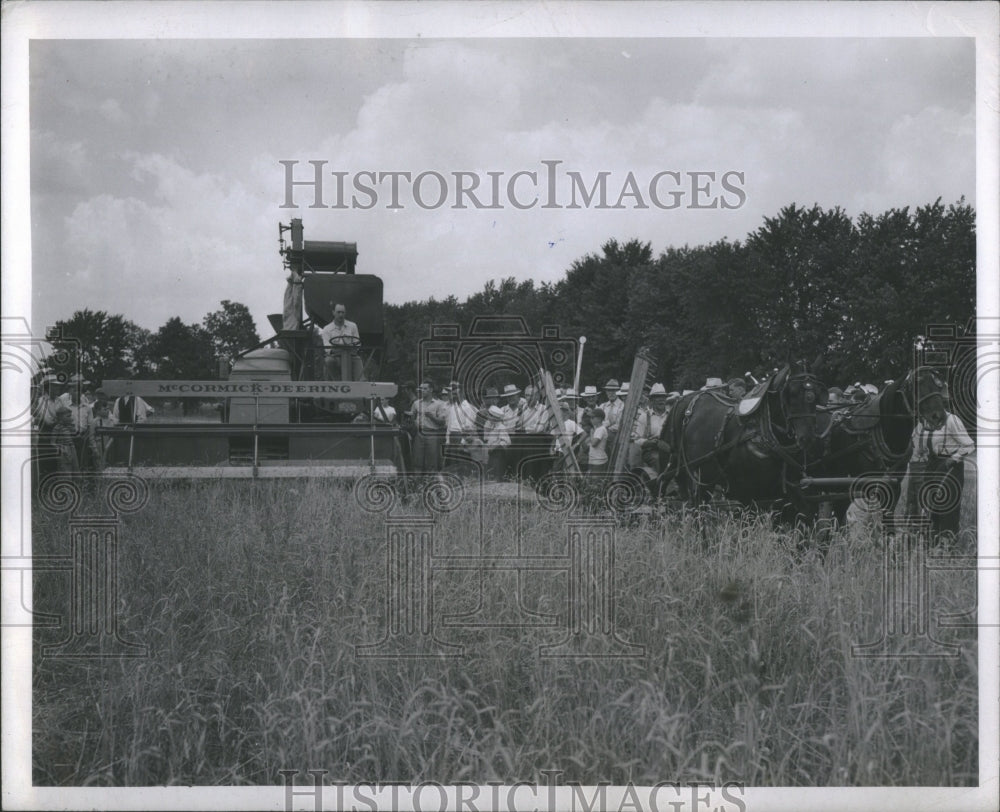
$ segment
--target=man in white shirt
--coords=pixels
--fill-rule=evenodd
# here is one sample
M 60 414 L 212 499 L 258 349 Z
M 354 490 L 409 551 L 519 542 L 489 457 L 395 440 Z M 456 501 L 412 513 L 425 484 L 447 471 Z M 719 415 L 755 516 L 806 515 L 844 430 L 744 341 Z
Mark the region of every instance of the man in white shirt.
M 364 380 L 363 365 L 359 354 L 360 338 L 356 323 L 346 320 L 346 309 L 344 305 L 331 302 L 333 313 L 333 320 L 320 331 L 321 340 L 326 352 L 324 363 L 326 380 L 344 380 L 341 359 L 343 348 L 350 348 L 351 380 Z
M 526 433 L 532 434 L 545 433 L 551 420 L 547 406 L 541 399 L 539 391 L 530 384 L 525 390 L 527 401 L 521 415 L 521 429 Z
M 460 385 L 457 381 L 453 381 L 448 391 L 448 399 L 446 405 L 447 418 L 446 429 L 446 443 L 453 445 L 462 444 L 463 440 L 475 434 L 477 410 L 463 395 Z
M 589 418 L 589 413 L 596 405 L 596 401 L 598 394 L 596 386 L 585 386 L 581 394 L 577 414 L 576 421 L 581 424 L 585 424 L 584 417 L 586 414 Z
M 669 414 L 668 405 L 668 394 L 661 383 L 655 383 L 651 388 L 649 394 L 649 407 L 638 413 L 632 432 L 633 449 L 638 445 L 639 458 L 644 465 L 654 469 L 658 467 L 657 463 L 659 451 L 666 449 L 659 439 L 664 424 Z M 632 451 L 630 463 L 635 464 L 635 451 Z
M 553 448 L 553 453 L 558 454 L 562 453 L 564 448 L 565 442 L 568 441 L 572 444 L 578 437 L 584 433 L 583 429 L 571 418 L 573 408 L 565 400 L 560 406 L 563 425 L 552 430 L 552 433 L 555 437 Z
M 975 451 L 975 445 L 959 418 L 945 409 L 941 395 L 933 395 L 929 403 L 921 407 L 922 415 L 917 421 L 911 440 L 913 452 L 907 471 L 907 512 L 911 515 L 920 513 L 929 515 L 933 532 L 937 535 L 948 533 L 954 538 L 958 533 L 965 473 L 965 459 Z
M 599 405 L 605 413 L 605 418 L 604 425 L 608 430 L 609 434 L 613 435 L 618 432 L 620 420 L 624 407 L 624 400 L 620 398 L 618 394 L 619 388 L 619 382 L 612 378 L 605 384 L 604 391 L 607 400 Z
M 111 410 L 111 417 L 116 424 L 127 424 L 145 422 L 153 409 L 139 396 L 127 395 L 116 399 Z
M 592 428 L 587 438 L 588 452 L 588 472 L 592 474 L 603 474 L 607 472 L 609 459 L 607 451 L 608 432 L 603 423 L 605 416 L 604 410 L 596 406 L 591 413 L 590 417 L 592 424 Z
M 504 427 L 509 434 L 515 433 L 521 430 L 521 420 L 526 401 L 521 396 L 521 391 L 513 384 L 508 384 L 504 386 L 502 397 L 504 401 L 502 409 L 504 415 L 503 419 Z

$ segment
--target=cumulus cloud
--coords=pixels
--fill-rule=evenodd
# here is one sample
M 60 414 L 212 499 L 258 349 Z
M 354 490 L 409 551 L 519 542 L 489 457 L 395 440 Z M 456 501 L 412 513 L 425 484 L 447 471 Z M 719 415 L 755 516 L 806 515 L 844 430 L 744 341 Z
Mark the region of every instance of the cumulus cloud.
M 266 213 L 267 206 L 242 185 L 210 174 L 197 174 L 165 155 L 132 155 L 132 174 L 141 189 L 150 189 L 146 197 L 97 195 L 78 204 L 66 220 L 65 234 L 74 258 L 74 284 L 85 292 L 77 301 L 138 319 L 152 329 L 177 314 L 187 321 L 198 321 L 224 298 L 260 304 L 263 300 L 256 292 L 272 270 L 271 278 L 280 279 L 278 272 L 261 261 L 265 247 L 274 250 L 274 224 Z
M 44 45 L 37 75 L 40 83 L 33 151 L 33 188 L 45 210 L 35 225 L 35 276 L 53 291 L 44 311 L 63 318 L 81 305 L 113 310 L 154 329 L 173 314 L 196 321 L 225 297 L 247 303 L 263 332 L 266 314 L 279 309 L 283 280 L 276 248 L 276 222 L 302 216 L 307 238 L 357 241 L 360 271 L 382 275 L 389 301 L 472 294 L 491 278 L 510 276 L 554 282 L 572 262 L 612 238 L 649 240 L 655 248 L 742 237 L 787 203 L 841 205 L 854 213 L 974 195 L 973 57 L 969 43 L 958 40 L 594 40 L 490 40 L 150 43 Z M 560 160 L 560 172 L 577 171 L 588 183 L 607 170 L 612 203 L 630 171 L 642 184 L 659 171 L 741 171 L 745 175 L 746 204 L 736 210 L 514 210 L 454 210 L 454 180 L 446 204 L 430 211 L 418 207 L 404 184 L 401 210 L 386 210 L 385 196 L 373 210 L 308 208 L 282 209 L 284 172 L 279 160 L 299 160 L 298 177 L 309 173 L 308 159 L 328 160 L 327 171 L 476 171 L 485 185 L 487 172 L 544 171 L 541 160 Z
M 126 113 L 121 107 L 119 102 L 116 99 L 110 98 L 104 100 L 99 107 L 101 114 L 111 123 L 117 125 L 123 125 L 128 124 L 131 120 L 131 116 Z

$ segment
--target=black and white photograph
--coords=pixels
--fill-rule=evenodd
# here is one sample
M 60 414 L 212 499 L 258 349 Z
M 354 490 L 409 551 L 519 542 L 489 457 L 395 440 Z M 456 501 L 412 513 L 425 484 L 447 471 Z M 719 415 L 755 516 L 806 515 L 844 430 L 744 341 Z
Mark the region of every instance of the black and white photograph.
M 35 2 L 3 4 L 3 99 L 3 807 L 12 809 L 551 810 L 997 809 L 998 803 L 1000 264 L 1000 7 L 993 3 Z

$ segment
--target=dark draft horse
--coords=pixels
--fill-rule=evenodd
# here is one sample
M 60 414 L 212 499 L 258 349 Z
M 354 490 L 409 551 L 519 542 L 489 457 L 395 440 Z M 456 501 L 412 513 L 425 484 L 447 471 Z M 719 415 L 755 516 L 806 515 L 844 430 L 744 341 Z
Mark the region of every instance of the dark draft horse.
M 791 484 L 798 482 L 812 460 L 820 459 L 832 418 L 821 408 L 827 403 L 827 388 L 807 364 L 800 362 L 795 365 L 787 364 L 771 377 L 760 384 L 740 401 L 733 400 L 722 390 L 705 390 L 686 395 L 675 404 L 663 427 L 660 438 L 669 450 L 661 453 L 661 491 L 672 478 L 676 480 L 681 497 L 692 504 L 704 503 L 717 494 L 751 507 L 770 508 L 781 502 L 805 513 L 808 506 L 799 503 Z M 818 357 L 812 368 L 816 369 L 821 361 Z
M 926 365 L 908 372 L 904 379 L 889 384 L 877 395 L 863 402 L 834 409 L 828 452 L 808 473 L 812 476 L 854 479 L 865 477 L 869 484 L 858 483 L 857 495 L 871 497 L 881 510 L 892 511 L 899 498 L 901 481 L 912 453 L 911 439 L 919 413 L 935 400 L 935 396 L 947 395 L 946 372 Z M 836 510 L 837 519 L 843 522 L 848 500 L 838 500 Z

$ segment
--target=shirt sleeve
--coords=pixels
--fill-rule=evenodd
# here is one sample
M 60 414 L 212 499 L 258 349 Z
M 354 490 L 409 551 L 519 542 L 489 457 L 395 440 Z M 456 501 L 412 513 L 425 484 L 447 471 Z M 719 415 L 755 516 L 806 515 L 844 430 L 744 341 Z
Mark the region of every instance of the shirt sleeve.
M 955 414 L 949 414 L 946 421 L 946 435 L 944 447 L 944 452 L 950 456 L 965 457 L 975 451 L 975 445 L 965 428 L 961 420 Z

